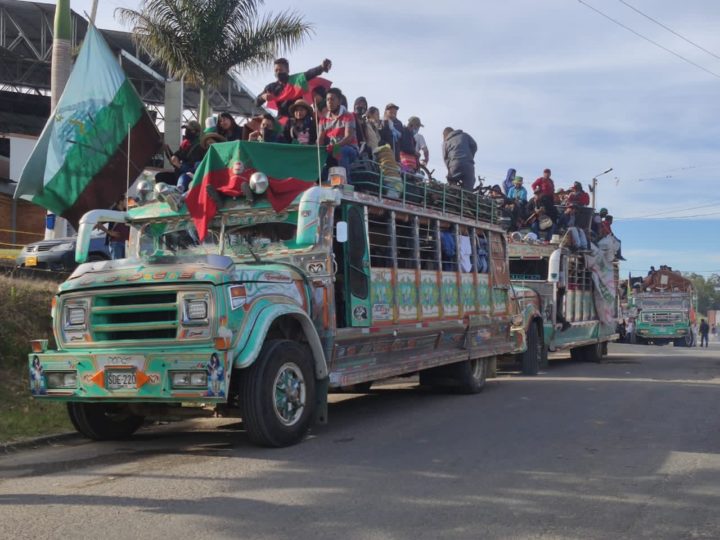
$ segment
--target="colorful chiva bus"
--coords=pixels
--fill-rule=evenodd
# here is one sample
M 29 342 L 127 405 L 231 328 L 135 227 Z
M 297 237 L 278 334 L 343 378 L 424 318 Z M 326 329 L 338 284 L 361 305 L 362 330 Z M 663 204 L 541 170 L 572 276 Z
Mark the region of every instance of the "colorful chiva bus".
M 258 191 L 252 200 L 226 198 L 208 222 L 208 233 L 202 241 L 187 207 L 155 199 L 125 213 L 93 211 L 81 221 L 76 258 L 86 259 L 90 232 L 98 221 L 124 221 L 132 227 L 128 259 L 85 263 L 60 288 L 52 309 L 57 350 L 47 350 L 47 342 L 35 342 L 29 359 L 33 394 L 41 399 L 66 401 L 75 428 L 92 439 L 129 437 L 149 417 L 215 413 L 241 417 L 252 442 L 279 447 L 300 441 L 313 421 L 327 421 L 327 392 L 341 388 L 367 389 L 376 380 L 418 373 L 423 385 L 454 386 L 467 393 L 478 392 L 484 385 L 488 364 L 499 355 L 524 351 L 522 320 L 512 296 L 505 239 L 502 230 L 492 223 L 493 209 L 476 196 L 437 186 L 393 180 L 391 193 L 379 173 L 365 190 L 362 185 L 319 186 L 311 181 L 283 210 L 274 209 L 260 187 L 268 182 L 250 183 Z M 230 171 L 240 169 L 239 154 L 256 150 L 253 142 L 214 144 L 206 157 Z M 276 146 L 276 158 L 280 163 L 290 151 L 296 161 L 301 150 L 265 143 L 263 153 Z M 317 159 L 310 147 L 308 159 Z
M 534 375 L 547 364 L 549 351 L 569 350 L 573 359 L 585 361 L 600 361 L 607 352 L 607 342 L 618 340 L 617 327 L 619 320 L 619 269 L 613 250 L 594 247 L 592 251 L 578 253 L 562 246 L 560 242 L 541 243 L 516 239 L 509 244 L 510 272 L 514 293 L 523 311 L 528 346 L 524 354 L 520 355 L 522 371 L 526 374 Z

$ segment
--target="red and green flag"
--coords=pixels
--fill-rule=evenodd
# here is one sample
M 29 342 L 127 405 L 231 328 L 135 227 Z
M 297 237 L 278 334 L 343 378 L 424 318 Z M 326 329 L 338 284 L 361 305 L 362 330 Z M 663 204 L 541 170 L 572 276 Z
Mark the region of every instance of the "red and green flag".
M 312 91 L 320 86 L 328 90 L 331 86 L 332 82 L 321 77 L 315 77 L 309 80 L 304 73 L 297 73 L 290 76 L 288 81 L 280 94 L 267 101 L 267 107 L 275 110 L 279 110 L 279 103 L 286 102 L 292 103 L 299 99 L 303 99 L 312 105 L 313 102 Z
M 243 184 L 247 184 L 252 174 L 258 171 L 264 173 L 269 178 L 269 187 L 263 195 L 255 195 L 256 200 L 265 197 L 276 212 L 280 212 L 286 208 L 305 190 L 317 184 L 319 176 L 318 163 L 318 151 L 317 146 L 297 145 L 243 141 L 212 144 L 196 171 L 185 198 L 185 203 L 197 229 L 199 238 L 203 240 L 207 232 L 208 225 L 217 212 L 217 205 L 207 191 L 208 186 L 212 186 L 219 194 L 229 197 L 243 197 Z M 321 149 L 320 163 L 324 163 L 327 156 L 325 151 Z
M 128 173 L 133 181 L 160 147 L 161 139 L 140 98 L 99 31 L 90 24 L 72 72 L 57 106 L 51 115 L 20 177 L 15 196 L 35 203 L 65 218 L 76 227 L 83 214 L 93 209 L 108 208 L 126 193 Z M 131 152 L 128 157 L 128 139 Z

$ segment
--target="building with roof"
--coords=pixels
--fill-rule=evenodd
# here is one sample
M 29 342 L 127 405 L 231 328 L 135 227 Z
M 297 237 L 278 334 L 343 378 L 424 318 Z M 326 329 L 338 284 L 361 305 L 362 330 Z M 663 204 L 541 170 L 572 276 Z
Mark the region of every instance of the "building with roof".
M 55 5 L 30 1 L 0 0 L 0 199 L 11 198 L 14 191 L 13 182 L 18 179 L 25 163 L 50 114 L 50 81 Z M 169 78 L 167 73 L 146 51 L 138 49 L 132 39 L 131 33 L 111 30 L 100 30 L 156 122 L 160 131 L 165 133 L 165 142 L 172 148 L 177 148 L 180 141 L 182 123 L 195 118 L 199 102 L 199 91 Z M 209 97 L 212 110 L 229 112 L 237 117 L 255 116 L 265 111 L 255 105 L 255 96 L 230 72 L 218 88 L 213 89 Z M 72 50 L 78 50 L 88 29 L 88 21 L 81 15 L 72 11 Z M 27 202 L 9 202 L 11 214 L 17 216 L 19 206 Z M 0 245 L 14 243 L 0 230 Z M 35 230 L 43 231 L 44 219 L 39 219 Z M 0 227 L 14 230 L 17 224 L 10 221 L 10 227 Z M 5 212 L 7 204 L 1 203 L 0 212 Z

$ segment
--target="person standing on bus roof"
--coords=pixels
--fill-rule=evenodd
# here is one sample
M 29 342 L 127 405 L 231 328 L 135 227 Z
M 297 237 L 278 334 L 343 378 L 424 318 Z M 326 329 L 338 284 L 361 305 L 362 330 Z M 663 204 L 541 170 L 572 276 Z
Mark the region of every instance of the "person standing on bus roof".
M 542 192 L 542 195 L 550 198 L 551 202 L 554 198 L 555 188 L 553 180 L 551 178 L 551 170 L 547 167 L 543 172 L 543 176 L 536 179 L 531 186 L 533 194 L 539 186 Z
M 426 165 L 429 160 L 429 150 L 423 134 L 419 133 L 419 129 L 424 126 L 418 116 L 411 116 L 408 120 L 408 127 L 413 135 L 416 145 L 415 149 L 418 156 L 420 156 L 420 165 Z
M 474 158 L 477 151 L 477 144 L 471 136 L 459 129 L 454 129 L 451 127 L 446 127 L 443 132 L 443 157 L 448 170 L 447 178 L 449 182 L 460 186 L 467 191 L 472 191 L 476 182 L 476 178 L 474 164 Z
M 257 98 L 255 102 L 257 106 L 262 106 L 265 102 L 269 101 L 276 100 L 277 107 L 278 113 L 278 118 L 286 118 L 290 116 L 289 109 L 290 105 L 303 96 L 301 94 L 288 95 L 288 99 L 278 101 L 275 99 L 283 94 L 288 84 L 290 77 L 288 60 L 284 58 L 277 58 L 274 63 L 274 72 L 277 80 L 265 86 L 262 92 Z M 319 66 L 307 70 L 304 74 L 306 81 L 313 79 L 330 70 L 332 66 L 332 61 L 325 58 Z

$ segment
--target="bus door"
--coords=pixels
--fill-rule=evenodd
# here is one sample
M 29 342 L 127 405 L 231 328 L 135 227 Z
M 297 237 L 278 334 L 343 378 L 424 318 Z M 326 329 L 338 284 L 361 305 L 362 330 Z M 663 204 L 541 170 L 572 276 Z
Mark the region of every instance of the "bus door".
M 345 294 L 345 320 L 350 327 L 370 327 L 370 269 L 364 206 L 349 204 L 343 206 L 343 217 L 348 226 L 348 240 L 343 244 L 344 254 L 344 262 L 343 267 Z
M 489 232 L 489 241 L 491 280 L 491 304 L 492 312 L 496 314 L 503 314 L 508 312 L 508 307 L 510 283 L 508 264 L 506 254 L 506 248 L 503 237 L 498 232 Z

